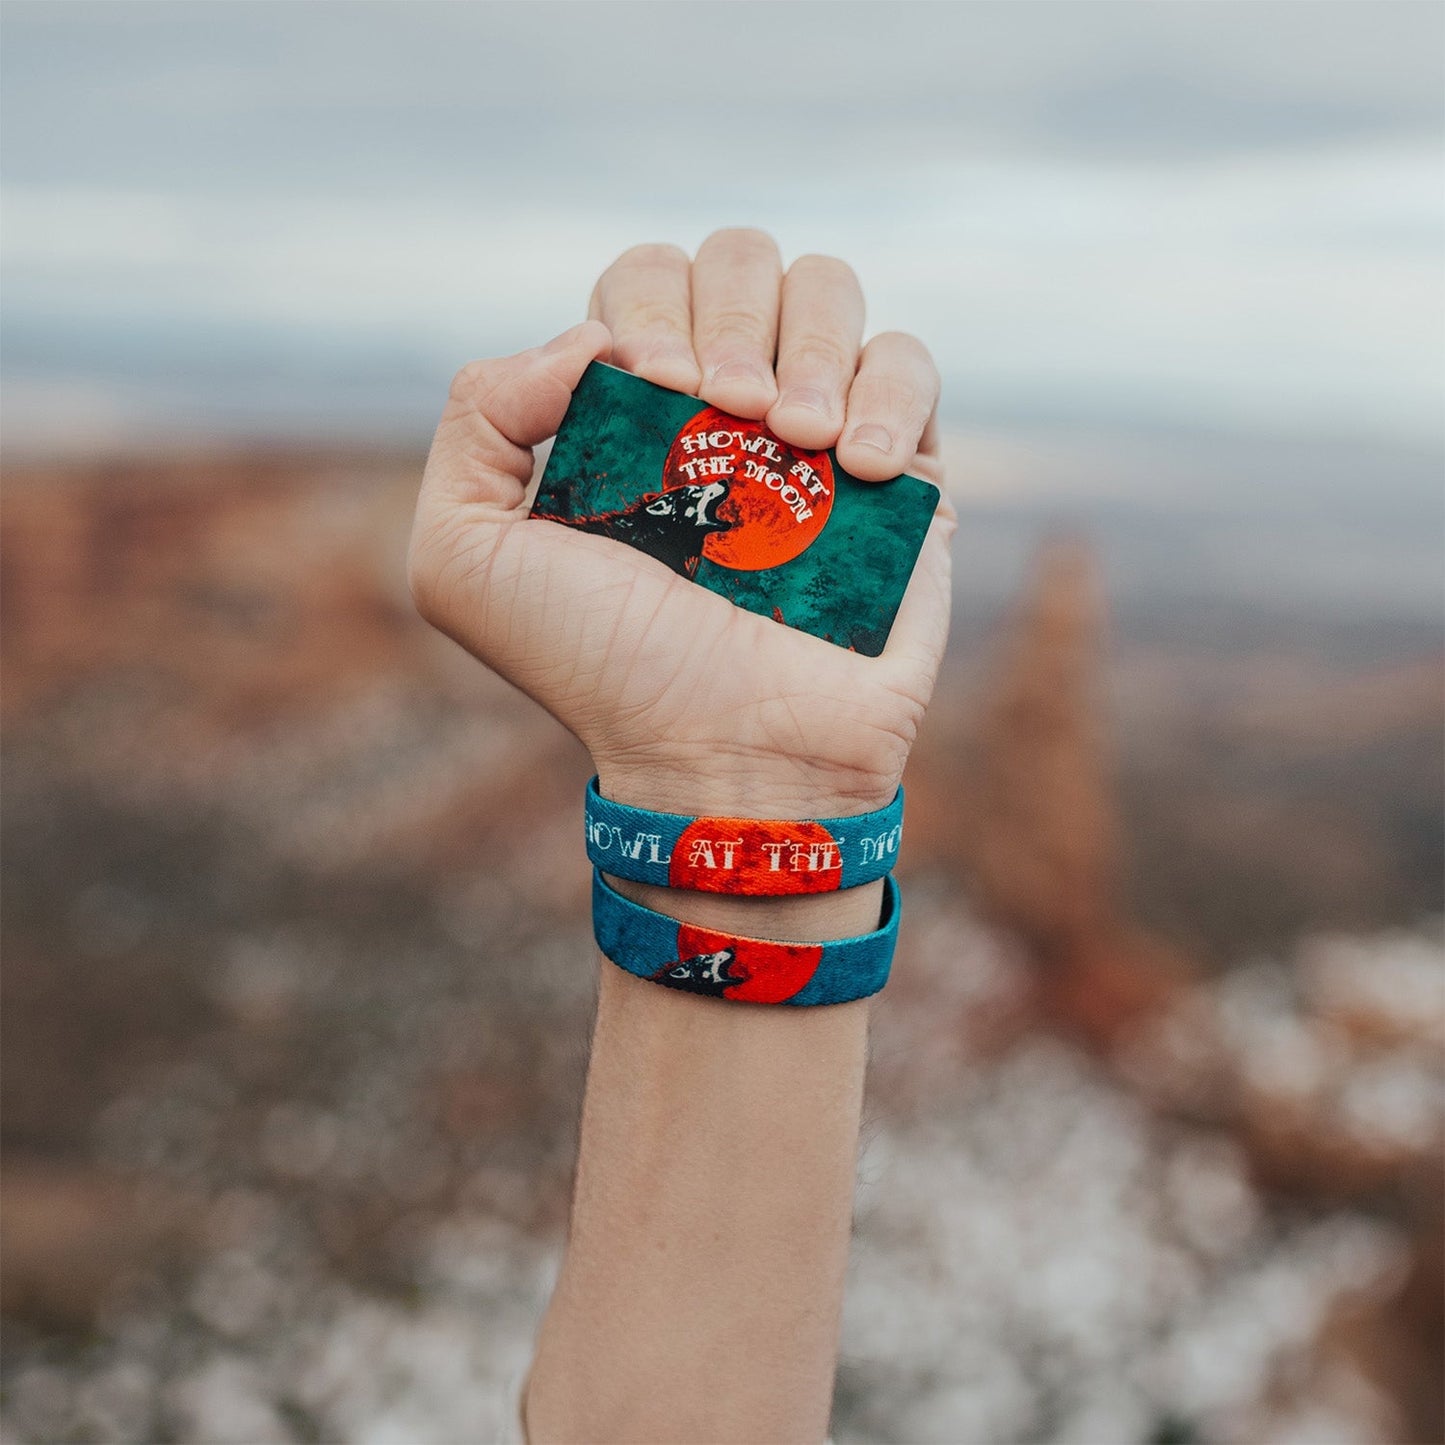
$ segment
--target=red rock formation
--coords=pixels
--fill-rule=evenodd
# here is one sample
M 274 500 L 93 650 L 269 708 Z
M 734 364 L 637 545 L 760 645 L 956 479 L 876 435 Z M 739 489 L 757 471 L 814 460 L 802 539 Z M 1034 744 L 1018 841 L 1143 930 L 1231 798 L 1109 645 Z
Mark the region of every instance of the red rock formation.
M 1121 828 L 1100 700 L 1103 609 L 1091 554 L 1082 544 L 1056 544 L 1041 553 L 1031 585 L 990 675 L 961 780 L 958 850 L 986 915 L 1024 940 L 1041 966 L 1045 997 L 1062 1023 L 1101 1043 L 1130 1030 L 1172 994 L 1186 971 L 1169 947 L 1130 924 L 1123 900 Z
M 4 589 L 0 647 L 6 671 L 5 709 L 10 718 L 61 693 L 73 682 L 111 671 L 133 678 L 164 674 L 183 686 L 192 702 L 210 702 L 229 728 L 325 695 L 330 688 L 394 664 L 415 624 L 400 584 L 400 552 L 412 480 L 394 458 L 325 464 L 263 455 L 203 460 L 183 458 L 90 467 L 59 475 L 52 469 L 8 472 L 0 521 L 0 585 Z

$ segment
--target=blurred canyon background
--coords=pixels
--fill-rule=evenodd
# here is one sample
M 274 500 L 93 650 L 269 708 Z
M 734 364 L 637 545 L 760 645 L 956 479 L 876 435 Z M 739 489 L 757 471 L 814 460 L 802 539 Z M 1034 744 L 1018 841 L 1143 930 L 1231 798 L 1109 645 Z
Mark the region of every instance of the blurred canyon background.
M 401 563 L 425 446 L 452 371 L 468 359 L 537 343 L 581 317 L 593 279 L 625 246 L 745 223 L 854 262 L 871 301 L 870 327 L 915 330 L 937 351 L 959 532 L 951 651 L 910 770 L 901 952 L 876 1016 L 853 1266 L 832 1432 L 839 1445 L 1337 1445 L 1440 1441 L 1445 982 L 1442 876 L 1445 9 L 1417 4 L 728 5 L 10 4 L 2 10 L 3 294 L 3 1266 L 0 1441 L 446 1443 L 503 1431 L 558 1258 L 595 983 L 579 805 L 588 762 L 572 738 L 414 617 Z

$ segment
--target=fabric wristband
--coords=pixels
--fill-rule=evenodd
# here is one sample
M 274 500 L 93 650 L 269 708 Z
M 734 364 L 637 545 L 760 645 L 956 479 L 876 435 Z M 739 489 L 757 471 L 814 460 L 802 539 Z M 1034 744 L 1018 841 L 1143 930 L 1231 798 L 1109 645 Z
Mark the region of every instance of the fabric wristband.
M 783 820 L 669 814 L 628 806 L 600 796 L 595 775 L 587 786 L 585 813 L 587 853 L 594 866 L 613 876 L 664 887 L 737 895 L 778 896 L 829 892 L 873 882 L 891 872 L 901 840 L 904 797 L 901 787 L 887 808 L 842 818 Z
M 599 869 L 593 871 L 593 931 L 603 955 L 630 974 L 679 990 L 744 1002 L 806 1006 L 845 1002 L 878 993 L 888 978 L 898 931 L 901 902 L 895 879 L 886 877 L 881 925 L 869 934 L 818 943 L 795 943 L 748 938 L 673 919 L 627 899 L 610 887 Z

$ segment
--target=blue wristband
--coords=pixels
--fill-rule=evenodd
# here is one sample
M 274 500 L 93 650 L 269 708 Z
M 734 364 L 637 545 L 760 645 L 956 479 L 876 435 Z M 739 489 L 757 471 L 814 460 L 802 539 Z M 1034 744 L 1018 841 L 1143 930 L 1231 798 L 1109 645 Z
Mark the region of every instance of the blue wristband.
M 600 796 L 595 775 L 587 785 L 585 818 L 587 853 L 594 866 L 613 876 L 663 887 L 750 896 L 778 896 L 829 892 L 875 881 L 891 872 L 901 840 L 904 797 L 901 787 L 887 808 L 842 818 L 785 820 L 680 815 L 630 807 Z
M 665 916 L 623 897 L 608 885 L 599 870 L 594 870 L 593 911 L 595 940 L 606 957 L 627 972 L 674 989 L 743 1002 L 805 1006 L 845 1002 L 877 993 L 887 982 L 896 941 L 902 901 L 893 877 L 886 878 L 882 921 L 874 933 L 819 943 L 793 943 L 738 936 Z

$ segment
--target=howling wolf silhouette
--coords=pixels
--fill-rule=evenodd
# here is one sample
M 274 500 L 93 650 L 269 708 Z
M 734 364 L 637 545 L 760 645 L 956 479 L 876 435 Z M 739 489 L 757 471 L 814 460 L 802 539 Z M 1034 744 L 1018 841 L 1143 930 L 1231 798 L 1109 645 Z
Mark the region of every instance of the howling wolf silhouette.
M 655 981 L 679 990 L 722 998 L 727 987 L 743 983 L 744 979 L 729 977 L 729 969 L 735 957 L 733 949 L 724 949 L 716 952 L 695 955 L 665 967 L 653 976 Z
M 588 516 L 571 518 L 552 515 L 551 519 L 583 531 L 625 542 L 656 558 L 680 574 L 692 578 L 701 559 L 703 543 L 709 534 L 729 530 L 734 523 L 717 518 L 717 508 L 728 494 L 728 483 L 716 481 L 704 484 L 690 484 L 657 493 L 648 493 L 622 509 Z

